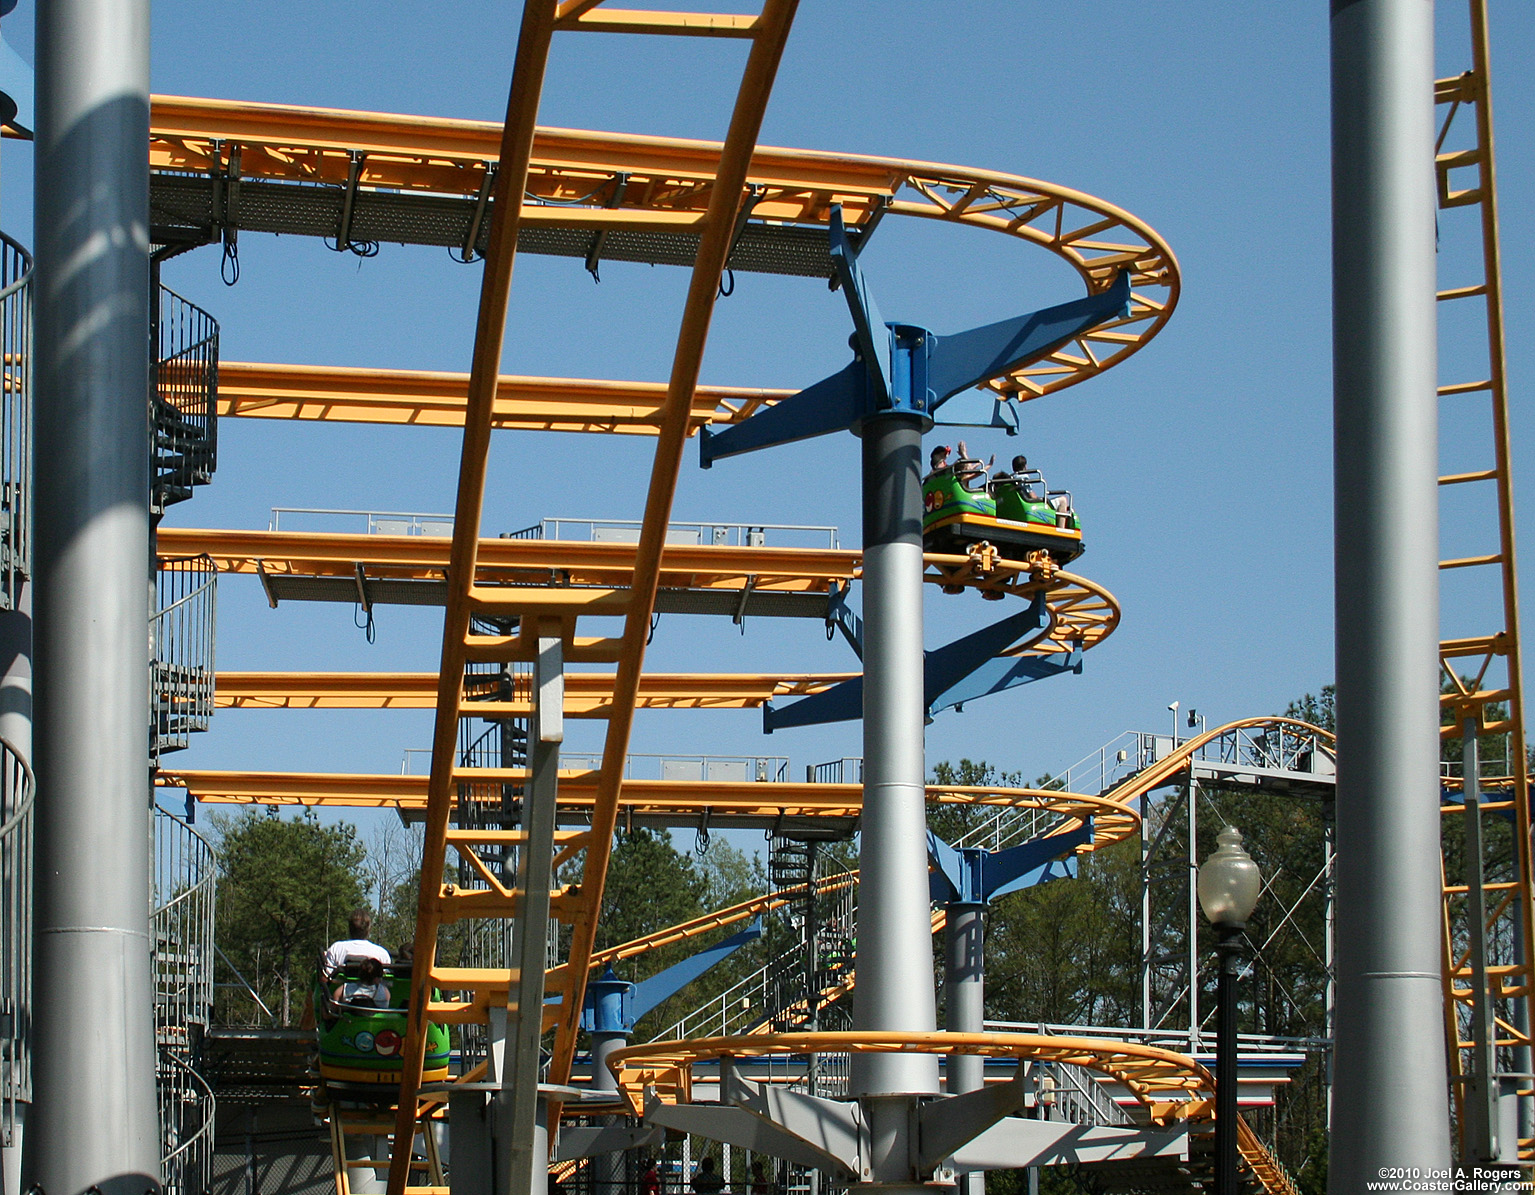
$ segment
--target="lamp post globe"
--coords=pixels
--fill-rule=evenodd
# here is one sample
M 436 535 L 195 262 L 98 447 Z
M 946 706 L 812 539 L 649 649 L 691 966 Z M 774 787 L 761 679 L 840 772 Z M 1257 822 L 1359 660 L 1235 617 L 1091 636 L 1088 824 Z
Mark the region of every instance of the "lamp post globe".
M 1261 891 L 1262 879 L 1256 864 L 1242 845 L 1242 835 L 1235 827 L 1228 825 L 1217 834 L 1218 849 L 1207 858 L 1198 870 L 1197 889 L 1199 904 L 1205 916 L 1217 930 L 1228 928 L 1240 931 L 1252 913 Z
M 1214 1195 L 1237 1195 L 1238 1153 L 1237 1099 L 1236 985 L 1239 957 L 1238 939 L 1255 907 L 1263 884 L 1257 865 L 1243 847 L 1241 833 L 1229 824 L 1217 834 L 1218 847 L 1198 869 L 1197 893 L 1202 912 L 1216 929 L 1218 965 L 1218 1001 Z

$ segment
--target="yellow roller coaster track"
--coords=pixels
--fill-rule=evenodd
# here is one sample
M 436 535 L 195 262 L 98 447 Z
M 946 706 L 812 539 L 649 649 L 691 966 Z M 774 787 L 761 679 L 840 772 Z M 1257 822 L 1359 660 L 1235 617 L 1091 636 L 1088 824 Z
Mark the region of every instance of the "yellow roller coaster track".
M 1443 586 L 1446 625 L 1469 616 L 1483 622 L 1482 630 L 1442 641 L 1443 706 L 1452 716 L 1443 736 L 1459 736 L 1468 719 L 1480 734 L 1505 734 L 1511 746 L 1503 778 L 1483 777 L 1482 786 L 1499 791 L 1479 809 L 1511 820 L 1512 862 L 1495 863 L 1491 840 L 1475 879 L 1461 870 L 1467 807 L 1455 799 L 1444 804 L 1445 856 L 1444 982 L 1453 1096 L 1462 1130 L 1467 1123 L 1465 1100 L 1468 1076 L 1486 1080 L 1487 1061 L 1477 1065 L 1476 1019 L 1485 1014 L 1489 1025 L 1484 1060 L 1501 1050 L 1530 1050 L 1531 1038 L 1527 1008 L 1535 989 L 1535 923 L 1532 918 L 1531 829 L 1522 691 L 1522 675 L 1488 32 L 1486 0 L 1468 0 L 1471 66 L 1464 74 L 1436 81 L 1435 98 L 1442 113 L 1436 168 L 1442 233 L 1439 299 L 1446 309 L 1476 305 L 1485 318 L 1485 356 L 1473 368 L 1459 364 L 1466 346 L 1445 339 L 1440 356 L 1451 368 L 1477 372 L 1440 384 L 1442 427 L 1490 429 L 1490 441 L 1480 440 L 1478 466 L 1439 477 L 1442 496 L 1491 485 L 1497 519 L 1495 552 L 1485 552 L 1488 527 L 1475 526 L 1484 538 L 1470 552 L 1441 560 L 1442 578 L 1494 573 L 1498 595 L 1487 604 L 1501 613 L 1501 625 L 1469 605 L 1463 593 Z M 1468 521 L 1444 511 L 1440 534 L 1447 545 L 1466 532 Z M 1527 1164 L 1535 1160 L 1535 1139 L 1520 1139 L 1518 1156 Z M 1487 948 L 1478 953 L 1472 931 L 1479 916 Z M 1481 398 L 1488 402 L 1488 422 L 1466 407 Z M 1480 252 L 1453 252 L 1461 236 L 1473 241 Z M 1510 1069 L 1529 1071 L 1528 1061 Z M 1528 1094 L 1528 1076 L 1519 1081 Z
M 667 1102 L 690 1102 L 692 1084 L 691 1068 L 696 1062 L 784 1054 L 835 1053 L 906 1053 L 965 1055 L 1076 1065 L 1102 1073 L 1124 1086 L 1142 1104 L 1152 1123 L 1170 1125 L 1213 1115 L 1214 1079 L 1203 1066 L 1182 1054 L 1139 1043 L 1012 1033 L 928 1033 L 824 1031 L 815 1033 L 759 1034 L 646 1043 L 621 1049 L 608 1056 L 621 1092 L 637 1116 L 642 1113 L 647 1091 Z
M 606 11 L 597 0 L 539 0 L 524 7 L 505 125 L 164 97 L 154 100 L 150 166 L 157 176 L 209 177 L 244 186 L 261 182 L 349 186 L 387 203 L 387 193 L 482 199 L 489 231 L 472 365 L 468 376 L 267 365 L 228 365 L 221 380 L 220 410 L 230 414 L 463 426 L 463 441 L 452 540 L 322 537 L 161 530 L 166 555 L 210 553 L 224 570 L 279 578 L 436 583 L 446 610 L 429 778 L 186 773 L 179 777 L 201 798 L 417 807 L 426 821 L 424 860 L 465 853 L 488 887 L 463 894 L 438 883 L 433 866 L 422 867 L 413 1000 L 394 1139 L 407 1144 L 413 1132 L 438 925 L 459 916 L 513 916 L 517 900 L 473 855 L 473 843 L 447 824 L 462 786 L 521 781 L 525 772 L 457 767 L 459 720 L 486 712 L 464 692 L 466 662 L 530 660 L 539 636 L 562 638 L 568 663 L 615 663 L 613 674 L 571 683 L 608 721 L 601 769 L 562 778 L 560 797 L 590 828 L 556 837 L 557 859 L 583 852 L 581 883 L 550 895 L 553 911 L 574 924 L 556 1020 L 550 1080 L 569 1077 L 612 837 L 621 816 L 691 817 L 727 806 L 749 812 L 856 818 L 859 794 L 833 785 L 659 788 L 622 778 L 634 710 L 648 699 L 642 663 L 659 589 L 820 594 L 857 576 L 857 553 L 682 553 L 664 542 L 685 439 L 705 421 L 738 421 L 783 391 L 699 385 L 699 370 L 719 281 L 745 218 L 769 228 L 824 230 L 834 204 L 863 235 L 882 217 L 913 216 L 998 232 L 1041 247 L 1067 263 L 1090 294 L 1130 271 L 1131 310 L 1028 367 L 988 383 L 996 393 L 1023 401 L 1066 388 L 1130 357 L 1162 328 L 1178 301 L 1178 266 L 1163 241 L 1133 217 L 1086 194 L 1012 175 L 924 163 L 756 147 L 756 136 L 796 4 L 767 0 L 756 17 Z M 499 373 L 512 268 L 523 229 L 687 237 L 692 272 L 670 377 L 664 384 L 502 377 Z M 553 32 L 582 30 L 746 38 L 752 43 L 726 138 L 721 144 L 535 128 L 539 95 Z M 625 546 L 479 539 L 487 453 L 492 428 L 633 431 L 655 436 L 656 446 L 639 543 Z M 1090 581 L 984 552 L 927 559 L 930 582 L 1025 599 L 1045 588 L 1053 622 L 1044 637 L 1014 650 L 1043 653 L 1091 647 L 1115 628 L 1118 605 Z M 1041 806 L 1094 820 L 1100 841 L 1133 832 L 1134 815 L 1108 802 L 1053 794 L 946 789 L 936 799 Z M 519 632 L 503 636 L 470 634 L 470 615 L 519 617 Z M 623 633 L 604 638 L 576 634 L 581 615 L 623 618 Z M 389 1195 L 407 1189 L 409 1149 L 394 1149 Z M 706 701 L 695 685 L 682 701 Z

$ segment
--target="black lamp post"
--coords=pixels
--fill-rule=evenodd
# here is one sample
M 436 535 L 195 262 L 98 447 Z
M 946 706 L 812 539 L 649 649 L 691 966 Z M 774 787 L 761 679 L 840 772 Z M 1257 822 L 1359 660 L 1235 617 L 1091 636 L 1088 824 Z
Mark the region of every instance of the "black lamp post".
M 1216 931 L 1218 959 L 1218 1004 L 1215 1137 L 1215 1195 L 1237 1195 L 1238 1153 L 1237 1105 L 1237 980 L 1239 956 L 1238 940 L 1256 904 L 1262 886 L 1257 866 L 1242 846 L 1242 835 L 1229 824 L 1217 834 L 1218 849 L 1198 868 L 1197 891 L 1201 909 Z

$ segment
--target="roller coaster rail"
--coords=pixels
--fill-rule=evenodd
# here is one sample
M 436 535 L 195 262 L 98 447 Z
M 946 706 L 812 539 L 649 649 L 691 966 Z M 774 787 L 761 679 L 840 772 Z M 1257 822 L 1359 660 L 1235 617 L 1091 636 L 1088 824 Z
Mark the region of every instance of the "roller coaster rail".
M 1081 193 L 1008 175 L 877 159 L 752 147 L 794 5 L 768 0 L 760 16 L 727 22 L 753 44 L 728 136 L 723 145 L 535 130 L 539 77 L 553 31 L 567 29 L 659 32 L 589 0 L 527 7 L 505 126 L 157 98 L 151 157 L 155 239 L 221 240 L 232 257 L 239 233 L 290 220 L 280 231 L 327 235 L 339 249 L 385 239 L 414 220 L 412 237 L 429 241 L 462 216 L 444 242 L 486 262 L 474 367 L 469 377 L 261 366 L 227 369 L 238 414 L 463 424 L 465 437 L 450 544 L 419 534 L 280 541 L 251 534 L 198 545 L 227 570 L 260 573 L 275 606 L 279 576 L 314 597 L 323 578 L 335 600 L 369 599 L 383 572 L 400 600 L 447 603 L 442 667 L 455 678 L 467 662 L 530 661 L 535 638 L 564 641 L 567 661 L 614 662 L 602 769 L 560 779 L 560 806 L 588 827 L 581 885 L 552 894 L 553 913 L 574 923 L 549 1077 L 567 1077 L 612 832 L 621 816 L 639 809 L 692 822 L 725 805 L 781 819 L 786 802 L 817 818 L 837 807 L 856 820 L 852 785 L 698 782 L 669 793 L 623 775 L 656 592 L 665 584 L 723 589 L 726 601 L 764 601 L 763 588 L 828 595 L 856 577 L 857 561 L 814 560 L 810 573 L 763 578 L 750 527 L 742 546 L 691 557 L 667 535 L 683 441 L 707 419 L 739 423 L 782 393 L 699 386 L 697 374 L 721 271 L 730 266 L 829 275 L 827 220 L 840 209 L 859 244 L 889 214 L 993 230 L 1038 245 L 1065 263 L 1092 297 L 1127 282 L 1127 311 L 985 383 L 998 398 L 1024 400 L 1066 388 L 1128 358 L 1161 330 L 1178 300 L 1177 262 L 1157 236 L 1131 216 Z M 647 260 L 689 262 L 695 267 L 670 382 L 663 385 L 502 378 L 495 373 L 515 249 L 583 255 L 589 266 L 632 253 L 635 234 L 658 246 Z M 586 549 L 584 576 L 551 586 L 549 570 L 569 567 L 532 541 L 478 539 L 488 431 L 506 426 L 650 432 L 659 438 L 644 519 L 631 552 L 603 554 L 611 545 L 562 542 L 560 554 Z M 430 777 L 292 777 L 177 774 L 205 797 L 393 804 L 427 812 L 425 860 L 446 852 L 450 806 L 470 785 L 525 792 L 519 866 L 543 867 L 541 787 L 541 767 L 466 768 L 456 756 L 462 717 L 530 717 L 533 748 L 539 709 L 476 702 L 469 686 L 440 685 Z M 1037 638 L 1000 646 L 1005 659 L 1047 655 L 1069 660 L 1113 631 L 1119 606 L 1091 581 L 984 552 L 928 559 L 932 583 L 1029 601 L 1048 590 L 1048 623 Z M 512 891 L 445 892 L 424 867 L 416 948 L 415 1007 L 424 1008 L 439 920 L 510 914 Z M 1135 832 L 1134 810 L 1100 797 L 947 787 L 936 799 L 986 805 L 1028 804 L 1095 823 L 1101 844 Z M 547 945 L 538 930 L 542 879 L 517 876 L 520 990 L 514 1008 L 542 1002 L 529 952 Z M 390 1191 L 405 1190 L 420 1040 L 407 1039 Z M 622 637 L 583 641 L 573 634 L 580 614 L 623 616 Z M 720 18 L 667 14 L 665 33 L 719 32 Z M 518 619 L 519 635 L 479 633 L 470 618 Z M 567 401 L 583 388 L 614 397 L 612 413 Z M 452 842 L 461 855 L 483 831 L 466 828 Z M 580 846 L 557 831 L 561 859 Z M 168 533 L 161 550 L 190 541 Z

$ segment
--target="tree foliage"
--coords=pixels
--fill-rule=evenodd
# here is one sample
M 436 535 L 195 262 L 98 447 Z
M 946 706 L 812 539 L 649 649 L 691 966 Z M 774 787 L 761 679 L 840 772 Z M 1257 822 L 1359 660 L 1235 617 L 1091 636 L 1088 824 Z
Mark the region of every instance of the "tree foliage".
M 348 913 L 366 903 L 362 876 L 366 853 L 351 824 L 321 825 L 312 813 L 295 820 L 248 812 L 237 817 L 212 819 L 218 834 L 219 876 L 216 905 L 216 940 L 223 953 L 216 976 L 221 982 L 239 984 L 235 970 L 283 1025 L 292 1024 L 310 982 L 319 956 L 329 942 L 345 935 Z M 241 988 L 220 987 L 215 1017 L 226 1024 L 263 1020 L 255 1001 Z

